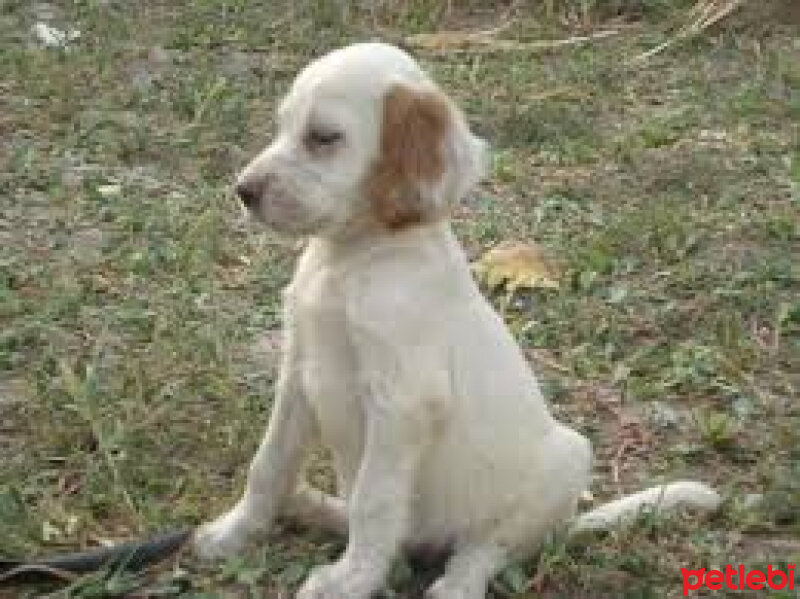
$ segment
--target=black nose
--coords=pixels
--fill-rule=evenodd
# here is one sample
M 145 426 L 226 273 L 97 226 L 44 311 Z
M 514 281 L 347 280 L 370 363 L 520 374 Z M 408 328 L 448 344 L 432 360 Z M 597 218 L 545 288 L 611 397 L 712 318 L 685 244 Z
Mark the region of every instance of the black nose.
M 237 183 L 235 187 L 236 193 L 247 208 L 253 208 L 260 200 L 264 191 L 264 183 L 258 180 L 245 180 Z

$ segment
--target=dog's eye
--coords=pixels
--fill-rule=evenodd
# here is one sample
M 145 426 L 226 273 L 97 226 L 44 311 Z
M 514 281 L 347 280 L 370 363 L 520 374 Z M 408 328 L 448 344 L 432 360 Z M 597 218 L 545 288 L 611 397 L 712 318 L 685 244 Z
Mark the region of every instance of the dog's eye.
M 326 147 L 331 146 L 343 140 L 344 136 L 342 132 L 328 129 L 311 129 L 307 135 L 307 142 L 309 146 L 313 148 Z

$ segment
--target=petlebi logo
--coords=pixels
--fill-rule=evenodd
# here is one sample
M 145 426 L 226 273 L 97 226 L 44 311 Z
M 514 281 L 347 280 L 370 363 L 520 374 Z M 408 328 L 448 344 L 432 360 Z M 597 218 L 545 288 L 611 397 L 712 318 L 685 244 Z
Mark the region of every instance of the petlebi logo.
M 766 571 L 756 569 L 746 570 L 744 565 L 734 566 L 726 565 L 724 571 L 704 568 L 693 570 L 681 568 L 683 587 L 683 595 L 688 596 L 690 590 L 697 590 L 703 587 L 713 591 L 725 589 L 734 590 L 795 590 L 795 564 L 789 564 L 785 571 L 767 564 Z

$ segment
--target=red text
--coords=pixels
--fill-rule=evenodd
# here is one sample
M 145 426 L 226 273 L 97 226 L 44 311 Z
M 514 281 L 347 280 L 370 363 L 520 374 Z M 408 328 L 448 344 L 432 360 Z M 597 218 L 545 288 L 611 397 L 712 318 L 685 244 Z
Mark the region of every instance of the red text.
M 775 590 L 787 589 L 791 590 L 795 589 L 795 564 L 789 564 L 785 572 L 768 564 L 766 571 L 754 570 L 745 571 L 744 565 L 739 565 L 737 569 L 727 564 L 724 570 L 707 570 L 703 568 L 692 570 L 681 568 L 683 584 L 683 595 L 687 596 L 690 590 L 696 590 L 704 586 L 710 590 L 720 590 L 724 588 L 732 590 L 761 590 L 767 588 Z

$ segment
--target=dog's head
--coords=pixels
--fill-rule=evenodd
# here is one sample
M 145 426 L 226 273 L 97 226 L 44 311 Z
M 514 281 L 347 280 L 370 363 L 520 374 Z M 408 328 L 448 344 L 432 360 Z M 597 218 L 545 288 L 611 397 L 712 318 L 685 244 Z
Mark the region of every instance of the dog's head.
M 281 232 L 299 235 L 338 233 L 356 225 L 376 225 L 391 231 L 440 218 L 485 174 L 486 144 L 471 133 L 461 112 L 402 50 L 383 44 L 369 43 L 350 46 L 333 52 L 313 62 L 298 75 L 277 113 L 278 131 L 274 141 L 241 172 L 235 189 L 244 204 L 258 219 Z

